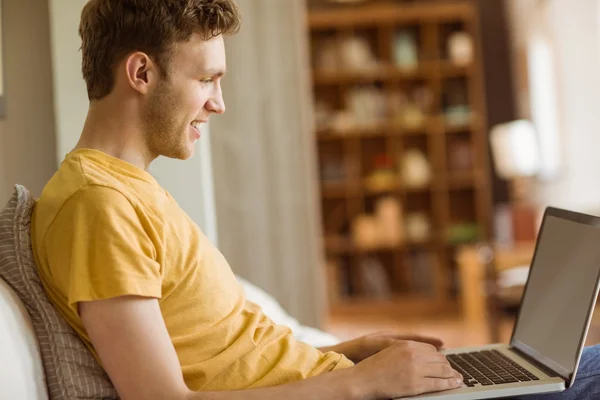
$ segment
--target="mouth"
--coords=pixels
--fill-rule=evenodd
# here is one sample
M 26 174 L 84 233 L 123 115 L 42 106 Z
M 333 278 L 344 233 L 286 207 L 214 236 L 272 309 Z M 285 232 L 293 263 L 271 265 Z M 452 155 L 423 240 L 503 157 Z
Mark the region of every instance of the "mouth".
M 192 122 L 191 121 L 190 125 L 193 129 L 195 132 L 197 136 L 197 138 L 200 138 L 201 133 L 200 128 L 201 125 L 208 121 L 201 121 L 197 120 Z

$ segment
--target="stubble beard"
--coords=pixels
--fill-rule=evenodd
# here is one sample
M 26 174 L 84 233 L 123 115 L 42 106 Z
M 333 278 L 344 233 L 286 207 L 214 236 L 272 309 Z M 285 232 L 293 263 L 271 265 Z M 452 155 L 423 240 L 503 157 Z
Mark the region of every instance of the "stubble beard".
M 175 94 L 169 84 L 165 82 L 160 82 L 156 89 L 151 95 L 144 113 L 144 129 L 147 147 L 150 154 L 153 158 L 160 156 L 183 160 L 188 159 L 191 155 L 186 143 L 187 133 L 187 129 L 180 133 L 181 126 L 185 124 L 177 119 L 177 103 Z

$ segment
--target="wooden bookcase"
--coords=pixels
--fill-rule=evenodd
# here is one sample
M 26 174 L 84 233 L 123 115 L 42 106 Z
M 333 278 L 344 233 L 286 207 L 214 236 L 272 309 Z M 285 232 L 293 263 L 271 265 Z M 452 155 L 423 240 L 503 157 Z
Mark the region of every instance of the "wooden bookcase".
M 355 6 L 309 7 L 307 24 L 310 36 L 314 106 L 327 109 L 323 117 L 317 112 L 316 150 L 318 154 L 322 223 L 331 309 L 333 313 L 373 313 L 420 314 L 445 310 L 456 305 L 456 294 L 460 288 L 453 256 L 458 245 L 489 238 L 491 231 L 491 195 L 481 55 L 477 11 L 473 2 L 371 2 Z M 399 206 L 401 238 L 390 244 L 367 247 L 358 245 L 353 235 L 358 219 L 374 214 L 382 198 L 391 199 Z M 338 58 L 333 68 L 322 55 L 324 47 L 342 49 L 346 40 L 358 36 L 373 55 L 377 63 L 369 68 L 351 68 Z M 418 150 L 428 161 L 429 180 L 419 185 L 406 184 L 402 170 L 409 150 Z M 447 41 L 451 34 L 459 31 L 467 33 L 473 41 L 471 62 L 457 64 L 448 57 Z M 361 113 L 361 106 L 354 105 L 357 88 L 366 88 L 378 96 L 381 113 L 359 124 L 347 119 Z M 398 36 L 409 32 L 418 62 L 408 69 L 400 56 Z M 416 123 L 408 117 L 407 100 L 415 93 L 422 93 L 421 109 Z M 387 184 L 376 186 L 371 185 L 374 171 L 381 173 L 381 164 L 387 168 Z M 408 226 L 414 220 L 425 221 L 426 235 L 417 241 L 414 232 L 423 232 L 423 224 Z M 403 100 L 401 107 L 392 110 L 390 103 L 399 93 Z M 456 104 L 457 94 L 452 91 L 462 92 L 463 104 Z M 462 112 L 462 118 L 456 119 L 456 105 Z M 365 109 L 373 110 L 371 98 Z

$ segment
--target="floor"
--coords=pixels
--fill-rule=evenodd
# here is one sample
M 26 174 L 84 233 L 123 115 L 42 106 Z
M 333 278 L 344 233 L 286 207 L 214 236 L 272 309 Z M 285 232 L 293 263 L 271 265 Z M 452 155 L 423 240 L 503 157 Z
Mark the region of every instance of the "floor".
M 444 341 L 446 348 L 471 346 L 491 343 L 487 325 L 469 325 L 464 323 L 459 315 L 455 315 L 442 318 L 423 318 L 416 320 L 398 320 L 387 317 L 355 317 L 347 316 L 331 316 L 326 324 L 325 329 L 343 340 L 347 340 L 363 335 L 379 331 L 393 331 L 403 333 L 416 333 L 439 338 Z M 586 345 L 600 344 L 600 307 L 594 316 L 587 339 Z M 501 343 L 509 342 L 514 322 L 512 318 L 504 317 L 500 324 Z

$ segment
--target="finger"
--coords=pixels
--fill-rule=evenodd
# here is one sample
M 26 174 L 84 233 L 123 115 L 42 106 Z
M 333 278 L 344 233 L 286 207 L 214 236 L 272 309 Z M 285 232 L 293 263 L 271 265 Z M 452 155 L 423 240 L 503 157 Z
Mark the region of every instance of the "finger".
M 373 335 L 375 336 L 386 337 L 396 340 L 409 340 L 424 341 L 428 343 L 431 342 L 440 343 L 444 343 L 440 338 L 425 335 L 417 334 L 403 334 L 398 332 L 386 331 L 383 332 L 379 332 Z
M 440 353 L 429 353 L 428 352 L 427 357 L 424 361 L 430 363 L 439 363 L 450 364 L 445 355 L 444 355 Z
M 410 335 L 399 333 L 400 332 L 388 331 L 382 331 L 371 335 L 369 336 L 375 337 L 384 338 L 395 341 L 399 341 L 412 340 L 411 338 L 418 336 L 419 335 L 409 334 Z
M 462 380 L 458 380 L 457 378 L 448 378 L 444 379 L 434 378 L 425 378 L 420 382 L 419 389 L 420 394 L 423 393 L 437 392 L 459 388 L 462 384 Z
M 437 338 L 425 336 L 417 335 L 410 335 L 405 338 L 406 340 L 410 340 L 425 343 L 430 344 L 434 346 L 438 349 L 440 349 L 443 345 L 444 344 L 442 340 Z
M 407 340 L 408 341 L 402 341 L 411 348 L 418 351 L 433 353 L 438 353 L 438 351 L 436 347 L 430 344 L 423 342 Z
M 429 378 L 446 378 L 463 379 L 462 375 L 457 371 L 452 368 L 449 364 L 445 363 L 430 363 L 426 364 L 423 364 L 422 371 L 422 375 Z

